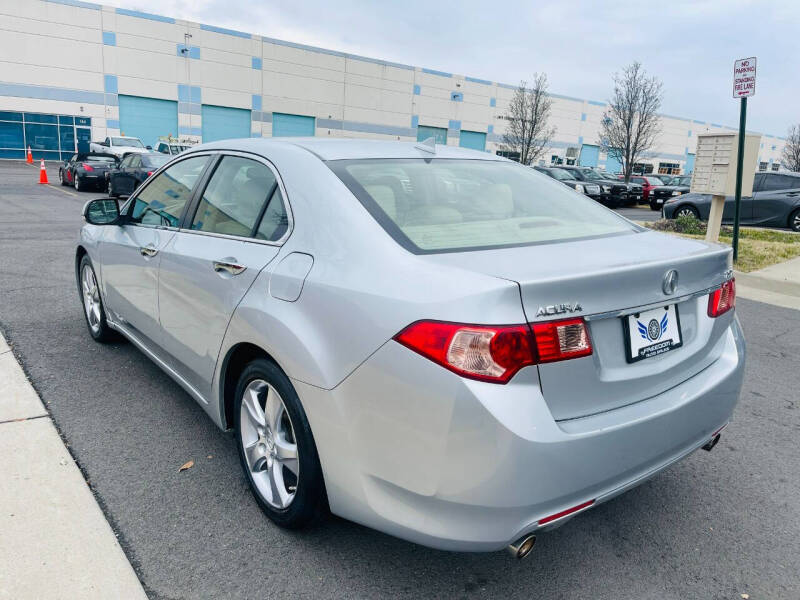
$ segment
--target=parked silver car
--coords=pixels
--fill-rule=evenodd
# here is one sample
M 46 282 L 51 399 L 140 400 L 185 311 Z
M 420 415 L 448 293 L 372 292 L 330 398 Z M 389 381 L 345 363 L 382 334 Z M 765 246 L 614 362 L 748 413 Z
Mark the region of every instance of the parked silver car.
M 712 448 L 737 403 L 744 370 L 745 344 L 734 309 L 730 248 L 646 230 L 536 171 L 485 153 L 452 147 L 398 142 L 280 138 L 221 141 L 188 149 L 154 174 L 120 207 L 109 197 L 88 202 L 76 256 L 76 274 L 90 334 L 100 342 L 120 333 L 134 343 L 194 397 L 221 429 L 234 428 L 244 471 L 261 509 L 280 526 L 301 527 L 328 508 L 335 514 L 417 543 L 450 550 L 490 551 L 510 545 L 519 557 L 531 550 L 533 536 L 636 485 L 700 447 Z

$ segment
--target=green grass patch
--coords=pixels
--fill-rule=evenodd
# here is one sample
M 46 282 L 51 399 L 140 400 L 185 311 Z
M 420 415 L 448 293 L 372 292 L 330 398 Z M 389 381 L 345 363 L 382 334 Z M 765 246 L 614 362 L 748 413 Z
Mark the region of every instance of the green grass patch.
M 741 227 L 739 238 L 739 256 L 735 268 L 743 272 L 750 272 L 800 256 L 800 234 L 748 227 Z M 671 220 L 665 219 L 641 224 L 652 229 L 695 239 L 704 239 L 707 227 L 706 223 L 689 216 Z M 733 228 L 729 226 L 723 226 L 720 233 L 720 243 L 732 245 Z

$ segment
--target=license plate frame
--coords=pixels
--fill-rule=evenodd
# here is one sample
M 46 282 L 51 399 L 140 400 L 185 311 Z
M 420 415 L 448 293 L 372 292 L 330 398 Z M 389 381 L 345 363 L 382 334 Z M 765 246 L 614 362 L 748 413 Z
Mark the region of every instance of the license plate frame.
M 664 354 L 681 347 L 683 343 L 683 337 L 678 306 L 677 304 L 670 304 L 659 307 L 626 315 L 621 318 L 623 326 L 625 345 L 625 358 L 629 364 Z M 635 335 L 637 340 L 635 356 L 633 341 Z M 651 343 L 643 345 L 639 340 L 640 338 Z M 674 313 L 674 328 L 670 318 Z M 656 333 L 655 328 L 658 328 L 658 337 L 653 337 Z M 666 316 L 666 323 L 662 320 Z M 632 329 L 633 325 L 637 329 Z

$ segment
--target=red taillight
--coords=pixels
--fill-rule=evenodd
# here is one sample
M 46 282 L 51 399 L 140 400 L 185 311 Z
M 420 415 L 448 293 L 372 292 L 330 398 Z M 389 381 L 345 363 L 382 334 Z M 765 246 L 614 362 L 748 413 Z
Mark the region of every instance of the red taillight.
M 86 163 L 82 163 L 82 166 L 85 171 L 92 171 L 94 170 L 92 166 L 90 164 Z
M 495 383 L 507 383 L 515 373 L 524 367 L 542 362 L 550 362 L 589 355 L 592 351 L 585 324 L 581 318 L 528 325 L 494 326 L 473 325 L 433 321 L 420 321 L 412 324 L 395 336 L 395 340 L 414 351 L 462 376 Z
M 709 317 L 715 318 L 734 308 L 735 304 L 735 279 L 731 279 L 722 284 L 722 286 L 713 291 L 709 296 L 708 308 L 707 313 Z
M 538 362 L 542 363 L 559 361 L 572 358 L 576 358 L 592 354 L 592 348 L 585 322 L 582 318 L 573 318 L 564 320 L 538 323 L 532 324 L 538 355 Z
M 151 172 L 147 172 L 147 176 L 150 177 L 148 176 L 152 176 L 153 172 L 154 171 L 149 171 Z

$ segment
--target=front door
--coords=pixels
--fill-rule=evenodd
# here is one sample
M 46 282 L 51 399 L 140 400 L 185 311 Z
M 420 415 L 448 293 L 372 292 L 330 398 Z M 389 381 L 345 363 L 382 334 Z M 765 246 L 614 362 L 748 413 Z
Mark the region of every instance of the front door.
M 159 281 L 160 316 L 164 334 L 163 346 L 169 355 L 170 365 L 204 396 L 208 397 L 221 344 L 233 312 L 260 272 L 279 252 L 279 244 L 288 232 L 288 218 L 275 172 L 264 162 L 234 155 L 225 155 L 220 159 L 201 196 L 196 200 L 197 208 L 187 217 L 185 226 L 167 244 L 162 252 Z
M 125 225 L 104 228 L 101 250 L 103 268 L 101 276 L 107 307 L 114 319 L 151 347 L 159 345 L 162 338 L 158 312 L 158 270 L 163 249 L 174 235 L 195 184 L 207 161 L 207 155 L 181 161 L 160 174 L 129 201 L 123 210 L 126 220 Z

